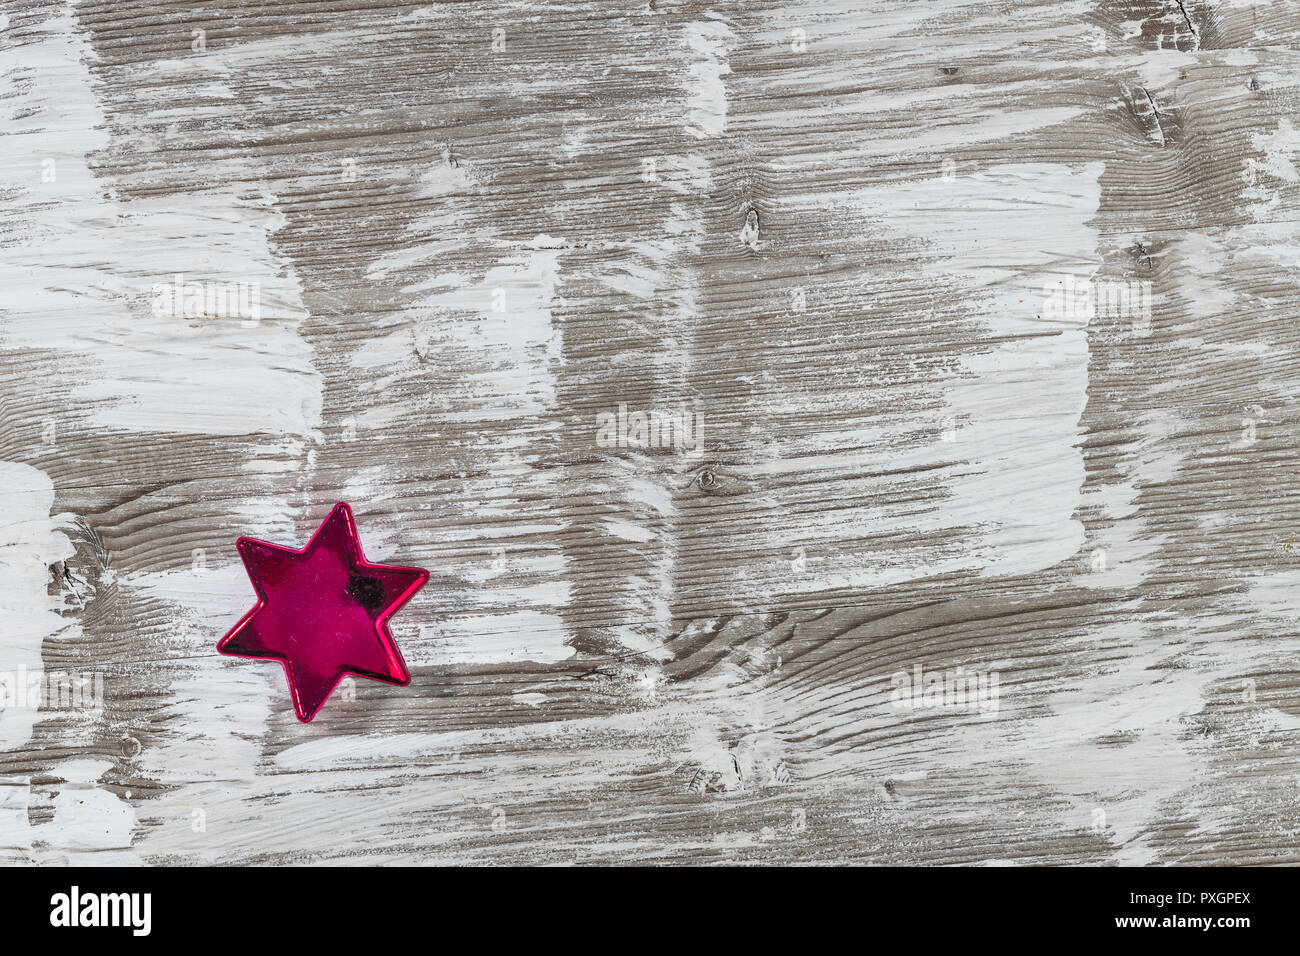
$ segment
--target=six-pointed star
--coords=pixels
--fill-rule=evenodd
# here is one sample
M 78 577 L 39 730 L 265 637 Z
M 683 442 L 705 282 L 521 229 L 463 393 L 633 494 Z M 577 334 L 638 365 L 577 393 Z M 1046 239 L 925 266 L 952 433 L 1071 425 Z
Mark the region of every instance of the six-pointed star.
M 399 685 L 409 684 L 409 673 L 387 627 L 387 620 L 428 581 L 427 570 L 375 564 L 365 561 L 349 505 L 338 503 L 301 552 L 250 538 L 240 538 L 236 545 L 259 598 L 257 603 L 216 646 L 222 654 L 280 661 L 284 667 L 299 721 L 310 722 L 341 679 L 350 674 Z

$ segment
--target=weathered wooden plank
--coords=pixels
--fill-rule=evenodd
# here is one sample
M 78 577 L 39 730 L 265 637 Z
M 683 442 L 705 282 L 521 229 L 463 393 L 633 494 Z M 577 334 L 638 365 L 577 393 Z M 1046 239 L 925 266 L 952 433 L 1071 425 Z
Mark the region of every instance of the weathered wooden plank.
M 1297 4 L 1106 2 L 557 5 L 379 2 L 188 5 L 10 2 L 0 38 L 4 140 L 0 563 L 14 578 L 0 667 L 102 676 L 103 709 L 0 713 L 0 843 L 9 857 L 47 861 L 288 862 L 1296 862 L 1294 608 L 1295 298 Z M 359 686 L 306 727 L 294 720 L 277 667 L 216 657 L 213 645 L 251 597 L 230 545 L 240 533 L 300 544 L 335 500 L 353 503 L 369 555 L 429 566 L 432 583 L 394 625 L 414 674 L 410 688 Z M 204 284 L 260 283 L 259 317 L 155 314 L 155 287 L 179 274 Z M 688 412 L 701 448 L 609 447 L 599 415 Z M 892 698 L 917 673 L 997 677 L 997 697 L 903 708 Z

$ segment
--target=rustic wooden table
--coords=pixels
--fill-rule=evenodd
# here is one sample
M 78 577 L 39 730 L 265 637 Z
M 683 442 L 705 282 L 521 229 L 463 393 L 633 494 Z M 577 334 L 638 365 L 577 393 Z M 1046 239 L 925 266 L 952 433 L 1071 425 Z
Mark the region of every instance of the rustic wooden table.
M 0 379 L 0 681 L 0 860 L 52 862 L 883 863 L 1297 863 L 1300 762 L 1296 439 L 1300 282 L 1300 5 L 1292 0 L 801 0 L 797 2 L 227 2 L 6 0 L 0 20 Z M 407 688 L 347 681 L 310 725 L 296 721 L 279 666 L 216 655 L 215 643 L 253 602 L 233 541 L 242 534 L 300 547 L 336 501 L 350 501 L 370 559 L 429 568 L 431 582 L 392 623 L 414 678 Z

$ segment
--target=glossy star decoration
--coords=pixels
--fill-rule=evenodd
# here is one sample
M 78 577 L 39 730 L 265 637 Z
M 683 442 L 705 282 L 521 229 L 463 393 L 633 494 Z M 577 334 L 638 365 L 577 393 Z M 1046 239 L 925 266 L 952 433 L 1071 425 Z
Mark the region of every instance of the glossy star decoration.
M 388 619 L 425 584 L 429 576 L 426 570 L 368 563 L 362 552 L 351 510 L 346 503 L 337 504 L 301 552 L 245 537 L 235 543 L 257 594 L 257 603 L 216 646 L 222 654 L 280 661 L 285 670 L 298 720 L 310 722 L 341 679 L 349 674 L 398 685 L 409 684 L 409 673 L 387 626 Z

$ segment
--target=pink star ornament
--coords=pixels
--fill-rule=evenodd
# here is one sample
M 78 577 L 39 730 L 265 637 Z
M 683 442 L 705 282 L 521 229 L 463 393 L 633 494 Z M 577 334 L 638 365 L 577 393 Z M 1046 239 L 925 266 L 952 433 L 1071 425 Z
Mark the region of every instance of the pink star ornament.
M 216 645 L 221 654 L 278 661 L 284 666 L 297 718 L 310 723 L 343 677 L 353 675 L 396 685 L 408 685 L 410 676 L 387 622 L 427 581 L 430 574 L 422 569 L 368 563 L 362 552 L 352 513 L 347 503 L 338 503 L 301 551 L 242 537 L 235 543 L 257 594 L 257 603 Z

